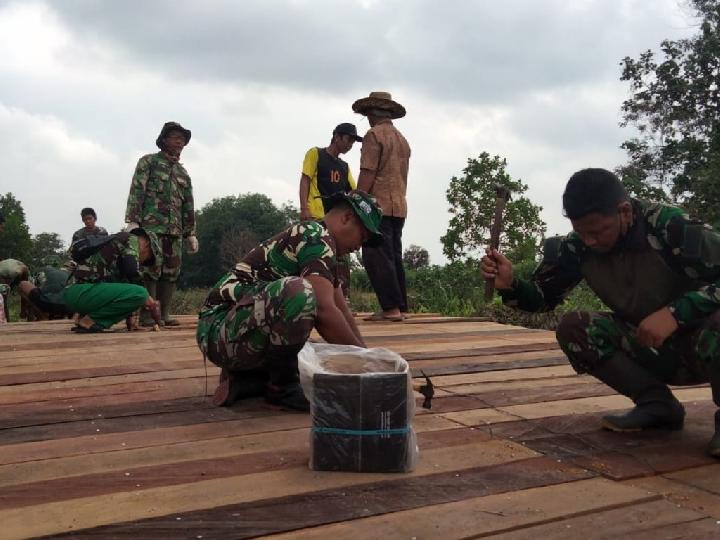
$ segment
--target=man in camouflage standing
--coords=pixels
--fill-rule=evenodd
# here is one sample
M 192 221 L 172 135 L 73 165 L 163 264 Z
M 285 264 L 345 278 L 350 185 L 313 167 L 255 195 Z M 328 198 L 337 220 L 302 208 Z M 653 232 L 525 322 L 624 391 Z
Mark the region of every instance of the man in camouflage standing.
M 720 267 L 720 233 L 690 218 L 679 208 L 630 198 L 615 175 L 605 169 L 584 169 L 571 176 L 563 195 L 563 207 L 575 230 L 567 236 L 551 238 L 545 244 L 543 259 L 529 281 L 513 278 L 512 263 L 496 250 L 489 250 L 482 262 L 483 276 L 492 278 L 505 304 L 527 311 L 548 311 L 563 302 L 573 288 L 583 279 L 612 312 L 571 312 L 563 315 L 556 332 L 559 344 L 577 373 L 588 373 L 634 401 L 636 407 L 623 415 L 606 415 L 601 423 L 604 428 L 617 432 L 636 431 L 648 428 L 682 429 L 686 411 L 667 386 L 710 382 L 714 403 L 720 407 Z M 720 458 L 720 408 L 715 415 L 715 432 L 707 448 L 709 455 Z
M 171 299 L 175 291 L 181 265 L 183 239 L 185 239 L 188 253 L 192 254 L 198 252 L 199 246 L 195 233 L 194 203 L 190 176 L 179 161 L 181 152 L 190 141 L 191 132 L 175 122 L 166 122 L 155 142 L 161 152 L 145 155 L 139 160 L 132 180 L 125 218 L 128 232 L 138 227 L 157 234 L 163 249 L 163 267 L 158 279 L 146 274 L 145 285 L 151 297 L 161 301 L 162 318 L 166 326 L 176 326 L 180 322 L 170 318 L 169 312 Z M 150 326 L 154 323 L 145 310 L 141 316 L 141 325 Z

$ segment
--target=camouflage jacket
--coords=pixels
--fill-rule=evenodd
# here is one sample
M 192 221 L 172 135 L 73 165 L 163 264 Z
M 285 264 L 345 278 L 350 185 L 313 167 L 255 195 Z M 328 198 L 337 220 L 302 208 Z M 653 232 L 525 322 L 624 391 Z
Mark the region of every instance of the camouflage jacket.
M 102 227 L 97 226 L 91 231 L 89 231 L 84 227 L 74 232 L 71 241 L 71 244 L 80 239 L 85 238 L 92 236 L 108 236 L 108 232 Z
M 75 283 L 124 282 L 142 284 L 142 272 L 145 268 L 139 265 L 139 242 L 137 236 L 126 233 L 119 233 L 115 238 L 104 245 L 95 253 L 76 265 L 73 275 Z
M 720 283 L 720 235 L 707 225 L 691 220 L 683 210 L 675 207 L 632 199 L 635 221 L 632 227 L 608 256 L 629 255 L 640 240 L 662 260 L 674 277 L 672 285 L 681 284 L 680 293 L 666 304 L 681 327 L 693 324 L 720 309 L 720 292 L 717 287 Z M 584 279 L 584 263 L 592 257 L 601 258 L 585 246 L 577 234 L 573 232 L 566 236 L 550 238 L 545 243 L 543 259 L 529 281 L 514 278 L 511 289 L 498 291 L 506 305 L 533 312 L 551 310 L 564 301 L 573 288 Z M 589 287 L 597 292 L 597 286 L 588 280 Z M 629 276 L 637 281 L 642 280 L 644 276 Z M 652 281 L 655 277 L 647 274 L 648 281 Z
M 334 287 L 338 285 L 336 252 L 335 242 L 322 222 L 306 221 L 294 225 L 262 243 L 249 252 L 233 269 L 219 280 L 209 294 L 205 304 L 206 308 L 250 300 L 257 291 L 268 283 L 287 276 L 300 276 L 317 275 L 328 279 Z
M 138 162 L 132 181 L 126 209 L 125 221 L 137 223 L 147 230 L 158 234 L 188 237 L 195 234 L 194 202 L 190 177 L 182 164 L 168 160 L 161 152 L 143 156 Z

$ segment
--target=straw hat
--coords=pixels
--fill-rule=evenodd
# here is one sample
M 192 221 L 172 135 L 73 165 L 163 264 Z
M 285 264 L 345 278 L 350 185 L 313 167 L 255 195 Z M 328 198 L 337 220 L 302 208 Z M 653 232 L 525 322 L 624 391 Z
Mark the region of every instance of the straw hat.
M 405 108 L 397 102 L 392 100 L 391 94 L 387 92 L 376 91 L 370 93 L 368 97 L 359 99 L 353 103 L 352 108 L 354 112 L 365 115 L 369 109 L 378 109 L 390 111 L 393 119 L 402 118 L 406 113 Z

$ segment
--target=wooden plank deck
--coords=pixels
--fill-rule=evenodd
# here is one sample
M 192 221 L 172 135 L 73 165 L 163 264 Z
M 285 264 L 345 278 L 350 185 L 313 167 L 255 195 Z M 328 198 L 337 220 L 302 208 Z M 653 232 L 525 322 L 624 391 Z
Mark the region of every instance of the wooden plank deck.
M 627 408 L 629 402 L 592 378 L 574 375 L 550 333 L 474 320 L 419 316 L 403 323 L 362 323 L 369 345 L 390 347 L 407 357 L 416 376 L 422 371 L 432 376 L 437 389 L 432 411 L 420 409 L 414 421 L 421 449 L 416 471 L 402 475 L 323 473 L 308 470 L 309 415 L 272 408 L 259 399 L 244 401 L 229 409 L 213 407 L 205 396 L 214 389 L 218 369 L 203 363 L 194 340 L 194 317 L 182 317 L 182 326 L 157 333 L 116 331 L 99 335 L 74 335 L 66 321 L 9 324 L 0 327 L 0 538 L 47 536 L 115 538 L 243 538 L 265 536 L 276 538 L 597 538 L 720 538 L 720 464 L 702 453 L 712 431 L 713 404 L 707 386 L 679 389 L 676 393 L 688 409 L 687 425 L 683 432 L 610 433 L 599 430 L 598 418 L 607 411 Z

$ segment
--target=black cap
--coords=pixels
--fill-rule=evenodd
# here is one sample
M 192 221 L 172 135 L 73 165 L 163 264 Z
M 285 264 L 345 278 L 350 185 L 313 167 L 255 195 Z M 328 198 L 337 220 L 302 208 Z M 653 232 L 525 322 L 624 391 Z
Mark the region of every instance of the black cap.
M 351 123 L 342 123 L 337 125 L 333 132 L 333 135 L 337 134 L 344 135 L 350 135 L 356 142 L 360 142 L 364 139 L 357 135 L 357 130 L 355 125 Z

